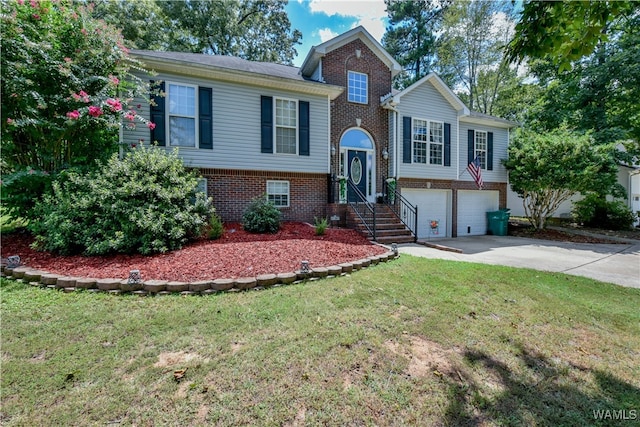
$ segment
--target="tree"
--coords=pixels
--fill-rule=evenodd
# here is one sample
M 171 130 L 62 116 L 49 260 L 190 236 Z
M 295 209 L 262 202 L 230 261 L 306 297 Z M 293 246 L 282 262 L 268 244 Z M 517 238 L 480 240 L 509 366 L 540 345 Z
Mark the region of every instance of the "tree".
M 404 88 L 419 80 L 433 70 L 436 53 L 436 33 L 441 25 L 444 11 L 449 3 L 449 0 L 444 1 L 430 0 L 385 0 L 390 24 L 383 37 L 382 44 L 386 49 L 400 64 L 404 70 L 396 79 L 395 84 L 397 88 Z
M 509 180 L 512 190 L 522 197 L 525 213 L 532 225 L 537 229 L 543 229 L 547 221 L 562 203 L 578 193 L 616 193 L 617 165 L 614 158 L 615 145 L 596 145 L 591 135 L 575 133 L 563 127 L 553 131 L 540 134 L 529 130 L 520 129 L 509 147 L 509 159 L 502 161 L 509 174 Z
M 592 53 L 599 43 L 608 39 L 606 29 L 609 23 L 621 16 L 632 17 L 637 15 L 640 8 L 640 3 L 632 0 L 620 1 L 581 1 L 569 2 L 535 1 L 528 0 L 524 2 L 520 19 L 515 29 L 515 34 L 508 47 L 507 54 L 508 59 L 513 62 L 521 61 L 527 58 L 548 58 L 563 71 L 570 70 L 572 62 Z
M 295 45 L 300 43 L 302 35 L 298 29 L 291 31 L 291 25 L 285 10 L 286 0 L 231 0 L 225 1 L 205 0 L 193 1 L 171 0 L 157 3 L 169 20 L 171 37 L 166 50 L 172 50 L 219 55 L 231 55 L 249 60 L 290 64 L 296 55 Z
M 108 158 L 117 149 L 118 132 L 124 117 L 131 127 L 139 117 L 127 104 L 138 93 L 148 93 L 145 84 L 130 72 L 132 67 L 141 69 L 140 63 L 129 56 L 118 31 L 102 22 L 92 19 L 86 9 L 70 2 L 34 1 L 27 3 L 23 1 L 1 3 L 1 19 L 2 51 L 0 55 L 2 104 L 1 118 L 2 176 L 2 195 L 4 204 L 16 215 L 28 215 L 34 202 L 46 187 L 47 177 L 64 168 L 91 165 L 95 160 Z
M 497 2 L 486 0 L 476 0 L 470 3 L 466 1 L 455 1 L 445 10 L 443 29 L 439 39 L 437 49 L 439 74 L 450 87 L 456 88 L 461 87 L 464 93 L 463 97 L 470 109 L 490 114 L 493 104 L 510 69 L 503 61 L 503 48 L 509 39 L 512 9 L 510 2 Z

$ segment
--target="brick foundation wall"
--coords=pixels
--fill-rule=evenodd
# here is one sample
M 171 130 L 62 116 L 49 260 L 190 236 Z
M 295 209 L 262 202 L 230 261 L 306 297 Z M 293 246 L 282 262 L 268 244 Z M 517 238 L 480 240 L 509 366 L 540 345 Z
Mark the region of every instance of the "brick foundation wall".
M 290 206 L 286 208 L 279 208 L 282 214 L 282 220 L 289 221 L 301 221 L 313 223 L 314 217 L 325 217 L 327 213 L 327 207 L 328 191 L 327 187 L 328 175 L 284 172 L 274 172 L 215 169 L 199 169 L 200 173 L 207 179 L 207 187 L 208 195 L 213 198 L 213 203 L 217 212 L 221 216 L 223 221 L 240 222 L 243 213 L 253 198 L 265 195 L 267 180 L 280 180 L 289 181 L 290 191 Z
M 338 174 L 340 138 L 345 131 L 356 126 L 356 118 L 362 119 L 360 127 L 368 132 L 373 137 L 376 153 L 377 191 L 381 191 L 382 185 L 382 179 L 388 175 L 388 161 L 383 160 L 382 155 L 383 149 L 388 148 L 389 126 L 388 111 L 380 107 L 380 98 L 391 92 L 392 85 L 391 78 L 391 71 L 362 41 L 358 39 L 330 52 L 324 57 L 322 65 L 323 78 L 327 83 L 344 87 L 345 91 L 331 103 L 331 145 L 336 146 L 336 153 L 331 160 L 331 173 Z M 354 71 L 368 75 L 368 104 L 363 104 L 348 102 L 348 71 Z M 356 55 L 356 50 L 360 50 L 361 54 L 359 59 Z

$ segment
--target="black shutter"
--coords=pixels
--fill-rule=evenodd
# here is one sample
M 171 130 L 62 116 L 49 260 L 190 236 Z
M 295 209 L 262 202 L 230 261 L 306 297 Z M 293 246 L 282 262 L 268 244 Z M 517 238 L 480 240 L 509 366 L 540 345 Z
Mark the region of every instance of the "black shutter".
M 411 163 L 412 154 L 411 145 L 411 135 L 412 131 L 411 126 L 411 117 L 403 116 L 403 163 Z
M 310 156 L 310 113 L 309 108 L 310 110 L 309 102 L 305 101 L 299 101 L 298 105 L 299 109 L 299 155 L 304 156 Z
M 272 97 L 266 96 L 261 96 L 261 153 L 273 153 L 273 101 Z
M 213 149 L 212 132 L 212 89 L 210 88 L 200 87 L 198 95 L 199 97 L 199 149 Z
M 486 169 L 489 170 L 493 170 L 493 132 L 488 132 L 487 141 L 487 158 Z
M 448 123 L 444 123 L 444 166 L 451 166 L 451 125 Z
M 151 97 L 155 105 L 151 105 L 150 110 L 150 121 L 155 124 L 155 128 L 150 130 L 150 140 L 151 144 L 156 143 L 160 146 L 166 146 L 166 134 L 165 111 L 165 97 L 153 95 Z M 165 83 L 163 82 L 159 84 L 158 88 L 161 92 L 165 93 Z M 150 81 L 151 85 L 154 86 L 154 81 Z
M 474 130 L 470 129 L 468 131 L 468 164 L 470 164 L 475 158 L 475 145 Z

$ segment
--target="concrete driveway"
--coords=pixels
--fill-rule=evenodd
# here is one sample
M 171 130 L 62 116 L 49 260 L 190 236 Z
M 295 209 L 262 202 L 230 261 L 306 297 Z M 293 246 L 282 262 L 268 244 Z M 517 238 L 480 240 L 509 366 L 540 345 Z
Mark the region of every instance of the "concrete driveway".
M 558 272 L 587 277 L 602 281 L 629 287 L 640 288 L 640 241 L 620 244 L 588 244 L 542 240 L 509 236 L 497 236 L 487 235 L 449 239 L 433 240 L 428 243 L 463 251 L 460 253 L 437 249 L 419 244 L 399 244 L 399 253 L 422 257 L 529 268 L 543 271 Z

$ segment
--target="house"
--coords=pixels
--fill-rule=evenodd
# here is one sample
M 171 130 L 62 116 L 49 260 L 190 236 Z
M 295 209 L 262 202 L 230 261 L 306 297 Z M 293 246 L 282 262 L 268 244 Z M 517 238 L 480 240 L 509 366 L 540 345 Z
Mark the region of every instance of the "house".
M 392 79 L 402 68 L 364 28 L 357 27 L 311 49 L 300 68 L 268 63 L 252 62 L 233 57 L 169 52 L 132 51 L 133 55 L 158 74 L 147 79 L 161 81 L 165 97 L 156 99 L 156 106 L 148 107 L 141 101 L 139 113 L 157 125 L 150 133 L 147 129 L 125 130 L 123 139 L 130 144 L 155 142 L 168 148 L 176 147 L 187 166 L 199 169 L 206 182 L 206 190 L 224 221 L 239 221 L 249 201 L 265 194 L 281 211 L 284 220 L 313 221 L 314 217 L 328 217 L 342 225 L 353 224 L 354 218 L 379 241 L 382 235 L 383 217 L 393 216 L 417 238 L 472 235 L 487 233 L 486 211 L 506 207 L 507 174 L 499 160 L 506 157 L 510 130 L 515 123 L 470 111 L 437 75 L 431 74 L 400 92 L 392 90 Z M 476 157 L 480 159 L 485 188 L 479 191 L 471 176 L 465 172 L 468 162 Z M 397 194 L 386 181 L 394 180 Z M 430 227 L 434 220 L 438 229 Z

